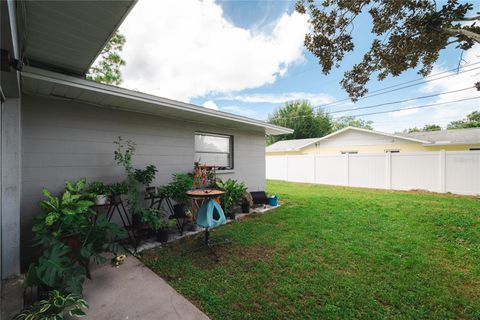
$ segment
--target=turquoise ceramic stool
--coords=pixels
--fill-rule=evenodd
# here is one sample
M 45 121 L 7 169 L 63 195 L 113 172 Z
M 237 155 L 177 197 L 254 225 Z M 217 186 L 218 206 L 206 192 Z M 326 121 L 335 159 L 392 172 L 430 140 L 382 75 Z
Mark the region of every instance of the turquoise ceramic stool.
M 213 250 L 214 245 L 209 236 L 209 230 L 218 226 L 226 222 L 225 215 L 222 208 L 217 202 L 212 199 L 207 200 L 198 211 L 196 221 L 197 225 L 205 229 L 205 244 L 217 258 L 218 258 Z M 228 244 L 230 243 L 227 239 L 224 243 Z
M 212 199 L 210 199 L 204 203 L 197 213 L 197 217 L 196 221 L 197 225 L 206 229 L 218 227 L 216 226 L 223 224 L 226 220 L 224 213 L 221 207 L 217 202 Z

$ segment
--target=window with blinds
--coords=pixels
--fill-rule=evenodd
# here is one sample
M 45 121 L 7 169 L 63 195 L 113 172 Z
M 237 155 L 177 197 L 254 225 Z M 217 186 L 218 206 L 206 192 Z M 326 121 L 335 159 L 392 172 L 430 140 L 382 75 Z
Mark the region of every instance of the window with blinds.
M 196 132 L 195 135 L 195 162 L 199 162 L 201 165 L 205 164 L 209 166 L 216 166 L 220 170 L 233 169 L 233 136 L 221 135 L 208 133 Z

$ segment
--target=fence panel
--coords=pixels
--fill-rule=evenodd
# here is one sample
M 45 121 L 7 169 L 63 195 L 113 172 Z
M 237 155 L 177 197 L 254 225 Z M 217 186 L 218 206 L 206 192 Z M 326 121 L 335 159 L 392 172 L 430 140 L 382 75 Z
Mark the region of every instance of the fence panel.
M 386 156 L 383 154 L 354 154 L 349 156 L 349 185 L 356 187 L 381 188 L 385 188 L 386 184 Z
M 392 185 L 392 189 L 399 190 L 410 190 L 415 189 L 428 190 L 436 192 L 441 192 L 439 173 L 440 175 L 440 158 L 438 152 L 430 152 L 428 153 L 398 153 L 392 154 L 391 175 Z
M 324 156 L 315 156 L 315 163 L 316 175 L 315 183 L 323 184 L 340 185 L 346 185 L 346 172 L 345 168 L 346 158 L 344 155 L 328 155 Z
M 480 194 L 480 151 L 453 151 L 449 152 L 440 151 L 436 152 L 380 154 L 332 155 L 320 155 L 266 156 L 266 173 L 267 179 L 273 179 L 300 182 L 352 186 L 356 187 L 379 188 L 401 190 L 421 189 L 436 192 L 450 192 L 458 194 L 475 195 Z
M 314 156 L 308 155 L 298 155 L 296 156 L 287 156 L 287 160 L 288 164 L 287 169 L 289 181 L 295 182 L 299 182 L 312 183 L 315 181 L 315 175 Z
M 287 163 L 286 156 L 267 156 L 266 159 L 266 173 L 267 179 L 280 180 L 284 180 L 288 181 L 287 172 Z
M 446 191 L 458 194 L 474 195 L 480 193 L 480 151 L 470 152 L 467 154 L 464 152 L 446 152 Z

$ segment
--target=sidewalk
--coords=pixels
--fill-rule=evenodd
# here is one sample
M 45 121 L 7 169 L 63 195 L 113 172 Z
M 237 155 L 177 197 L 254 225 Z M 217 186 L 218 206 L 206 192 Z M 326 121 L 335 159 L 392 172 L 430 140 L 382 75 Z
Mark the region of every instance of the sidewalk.
M 142 264 L 139 260 L 129 255 L 124 264 L 117 268 L 107 264 L 92 268 L 92 281 L 86 280 L 84 287 L 84 295 L 90 307 L 87 311 L 87 316 L 81 319 L 104 320 L 111 319 L 119 320 L 123 319 L 134 320 L 138 319 L 147 320 L 206 320 L 210 319 L 190 302 L 178 293 L 156 274 Z

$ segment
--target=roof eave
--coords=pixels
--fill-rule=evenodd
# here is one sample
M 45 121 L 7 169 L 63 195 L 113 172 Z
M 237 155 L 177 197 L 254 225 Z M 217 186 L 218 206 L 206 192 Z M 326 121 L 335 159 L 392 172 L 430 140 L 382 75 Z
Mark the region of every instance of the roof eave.
M 264 128 L 266 134 L 273 135 L 280 135 L 293 133 L 292 129 L 278 126 L 261 121 L 229 113 L 209 109 L 191 104 L 152 95 L 123 88 L 102 84 L 87 80 L 36 68 L 26 67 L 22 73 L 22 77 L 50 82 L 91 91 L 144 102 L 150 103 L 158 106 L 176 109 L 190 112 L 193 114 L 201 114 L 220 119 L 228 120 Z

